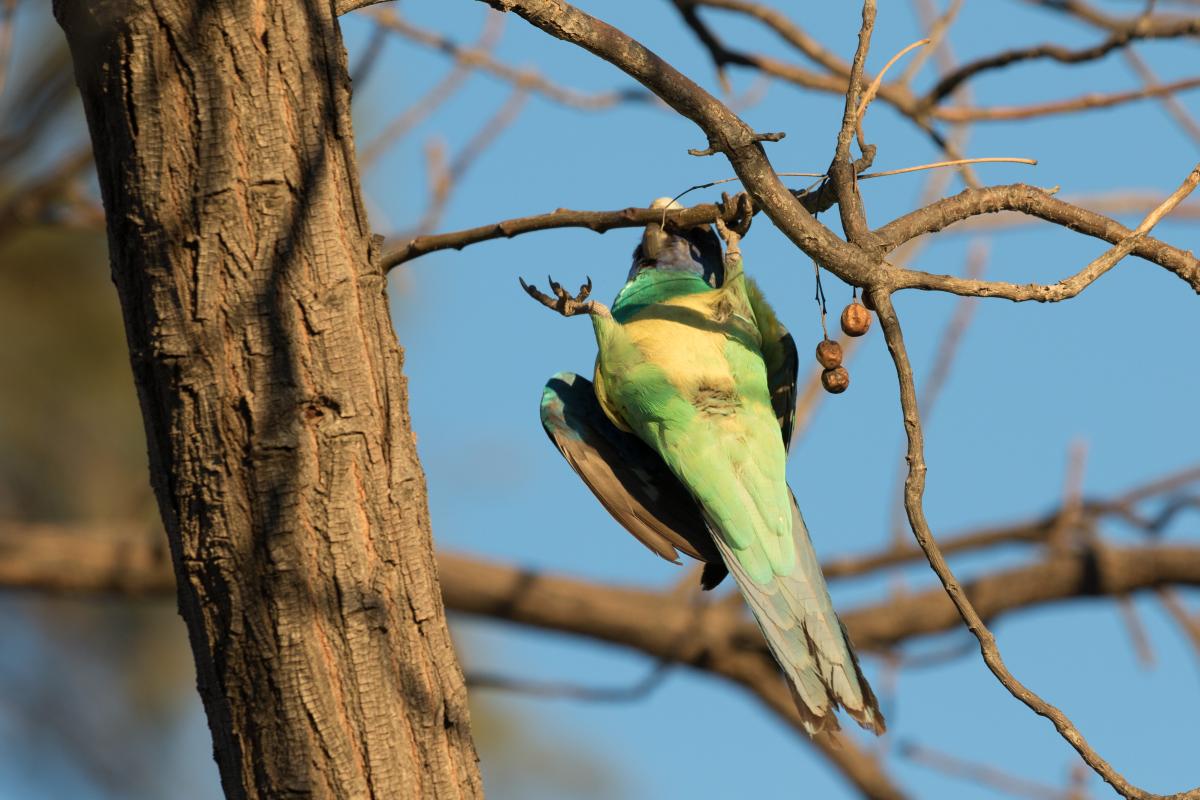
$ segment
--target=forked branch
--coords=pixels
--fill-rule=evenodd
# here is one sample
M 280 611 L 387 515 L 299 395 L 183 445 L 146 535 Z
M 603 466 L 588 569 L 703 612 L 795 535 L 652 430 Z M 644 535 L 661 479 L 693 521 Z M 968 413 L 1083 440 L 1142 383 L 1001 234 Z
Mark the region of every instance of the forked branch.
M 1009 670 L 1002 658 L 994 636 L 982 619 L 948 564 L 933 536 L 924 513 L 923 500 L 926 473 L 923 434 L 913 374 L 899 321 L 889 295 L 875 291 L 873 297 L 897 375 L 904 427 L 906 432 L 908 469 L 904 492 L 904 503 L 910 526 L 929 563 L 968 629 L 977 639 L 984 662 L 999 681 L 1010 693 L 1037 714 L 1051 721 L 1059 733 L 1079 754 L 1086 763 L 1121 795 L 1132 800 L 1150 800 L 1161 797 L 1132 785 L 1091 747 L 1078 729 L 1063 712 L 1023 685 Z M 1193 800 L 1200 797 L 1200 788 L 1170 796 L 1175 800 Z

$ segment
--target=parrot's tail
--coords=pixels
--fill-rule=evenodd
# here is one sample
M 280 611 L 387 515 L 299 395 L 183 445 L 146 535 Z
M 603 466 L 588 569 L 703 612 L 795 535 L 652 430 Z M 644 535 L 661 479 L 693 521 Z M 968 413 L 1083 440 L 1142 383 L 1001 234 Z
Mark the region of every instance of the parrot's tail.
M 863 727 L 878 734 L 885 730 L 885 722 L 875 697 L 860 668 L 847 634 L 833 608 L 826 584 L 798 507 L 793 496 L 793 536 L 796 553 L 796 565 L 788 576 L 773 576 L 765 583 L 756 582 L 745 570 L 721 534 L 713 535 L 723 558 L 753 613 L 771 651 L 787 675 L 803 725 L 809 734 L 839 729 L 834 711 L 839 705 Z

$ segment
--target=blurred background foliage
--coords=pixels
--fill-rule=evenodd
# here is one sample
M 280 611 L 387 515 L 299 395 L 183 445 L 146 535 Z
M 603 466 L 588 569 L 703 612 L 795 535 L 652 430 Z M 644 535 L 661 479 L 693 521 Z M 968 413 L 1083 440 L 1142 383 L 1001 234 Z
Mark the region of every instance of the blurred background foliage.
M 145 441 L 116 294 L 112 286 L 90 161 L 67 164 L 89 142 L 63 36 L 39 3 L 25 3 L 13 27 L 22 39 L 0 106 L 0 520 L 117 522 L 144 525 L 148 536 L 162 533 L 147 477 Z M 203 800 L 222 797 L 185 630 L 172 602 L 159 600 L 89 599 L 26 596 L 0 591 L 0 798 L 83 798 Z M 477 747 L 487 756 L 487 780 L 491 796 L 541 799 L 621 797 L 619 770 L 608 761 L 557 735 L 552 722 L 502 699 L 471 698 Z M 28 189 L 52 183 L 50 202 Z M 68 166 L 69 185 L 52 180 Z

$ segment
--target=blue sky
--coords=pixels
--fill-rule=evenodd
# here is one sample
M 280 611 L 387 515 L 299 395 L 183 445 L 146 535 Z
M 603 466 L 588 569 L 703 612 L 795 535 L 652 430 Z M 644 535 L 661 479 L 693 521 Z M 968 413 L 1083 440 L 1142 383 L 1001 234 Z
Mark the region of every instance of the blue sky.
M 446 548 L 603 581 L 666 587 L 681 573 L 649 553 L 613 522 L 546 440 L 535 408 L 544 380 L 561 369 L 589 373 L 596 350 L 589 323 L 556 316 L 526 299 L 516 280 L 551 275 L 570 286 L 591 275 L 598 299 L 616 295 L 638 231 L 560 230 L 428 255 L 392 272 L 393 313 L 406 361 L 412 416 L 428 478 L 436 542 Z M 937 536 L 1045 512 L 1060 502 L 1069 448 L 1086 444 L 1085 491 L 1102 495 L 1196 462 L 1200 439 L 1195 422 L 1200 315 L 1187 285 L 1159 268 L 1130 258 L 1073 301 L 1055 306 L 981 302 L 927 431 L 928 516 Z M 615 772 L 604 798 L 851 797 L 848 787 L 797 735 L 740 689 L 681 668 L 646 699 L 627 705 L 488 695 L 558 744 L 592 754 Z M 1139 667 L 1114 603 L 1081 601 L 1004 618 L 995 629 L 1015 675 L 1071 716 L 1095 747 L 1132 781 L 1153 791 L 1178 791 L 1197 784 L 1193 722 L 1200 714 L 1197 657 L 1154 601 L 1136 599 L 1158 658 L 1152 670 Z M 438 228 L 448 230 L 559 208 L 620 209 L 733 173 L 720 157 L 696 159 L 685 152 L 706 142 L 694 125 L 652 105 L 631 104 L 596 113 L 566 108 L 534 95 L 520 117 L 462 179 Z M 876 324 L 850 364 L 851 390 L 825 401 L 790 460 L 789 477 L 822 557 L 869 551 L 887 543 L 902 439 L 895 375 Z M 1197 149 L 1154 103 L 1033 122 L 979 124 L 966 149 L 970 155 L 1036 157 L 1039 166 L 985 165 L 978 172 L 986 182 L 1060 186 L 1064 196 L 1134 188 L 1169 194 L 1196 161 Z M 878 748 L 912 741 L 1060 786 L 1077 759 L 1049 725 L 1008 696 L 975 655 L 902 675 L 888 713 L 891 732 Z M 576 639 L 456 616 L 452 621 L 467 668 L 608 687 L 635 682 L 654 666 L 640 655 Z M 454 97 L 362 176 L 372 220 L 380 234 L 399 232 L 419 216 L 426 202 L 423 147 L 435 135 L 454 153 L 507 98 L 510 86 L 479 73 Z M 841 99 L 776 84 L 744 116 L 756 129 L 788 133 L 767 151 L 778 170 L 820 171 L 828 164 L 841 115 Z M 797 340 L 803 361 L 820 337 L 811 264 L 760 215 L 743 247 L 746 263 Z M 967 3 L 950 39 L 959 59 L 1051 39 L 1082 47 L 1103 38 L 1088 29 L 1014 0 Z M 1103 251 L 1103 244 L 1049 225 L 1033 225 L 986 236 L 990 278 L 1053 283 Z M 355 98 L 360 147 L 450 68 L 446 58 L 393 38 Z M 1119 56 L 1083 66 L 1022 65 L 972 83 L 979 105 L 1027 103 L 1138 85 Z M 629 88 L 631 81 L 607 64 L 514 18 L 508 18 L 496 56 L 583 91 Z M 634 36 L 716 93 L 712 66 L 668 3 L 588 3 L 581 6 Z M 911 292 L 895 298 L 920 385 L 956 300 Z M 881 170 L 937 160 L 940 154 L 911 125 L 877 101 L 865 124 Z M 790 11 L 812 34 L 848 60 L 857 38 L 859 5 L 827 2 L 817 11 Z M 482 3 L 403 3 L 405 17 L 468 42 L 483 25 Z M 915 207 L 924 178 L 903 176 L 863 183 L 869 219 L 877 226 Z M 888 768 L 915 797 L 1002 797 L 893 757 Z M 906 3 L 883 3 L 868 66 L 874 69 L 920 34 Z M 913 265 L 931 271 L 961 273 L 971 236 L 946 233 L 919 254 Z M 1195 46 L 1155 42 L 1138 48 L 1164 79 L 1186 77 Z M 756 25 L 711 13 L 728 42 L 787 58 L 787 51 Z M 886 582 L 837 582 L 831 589 L 840 609 L 885 597 Z M 195 696 L 187 726 L 174 734 L 203 761 L 210 754 Z M 954 562 L 962 578 L 1027 558 L 1019 550 Z M 481 752 L 492 798 L 553 797 L 497 778 Z M 352 62 L 362 53 L 371 27 L 353 14 L 344 26 Z M 1197 226 L 1167 221 L 1159 236 L 1189 250 L 1197 245 Z M 824 285 L 833 315 L 849 300 L 850 289 L 827 274 Z M 911 588 L 933 585 L 929 568 L 917 565 L 903 574 Z M 1197 537 L 1195 513 L 1172 528 L 1168 538 Z M 190 785 L 196 797 L 213 796 L 216 769 Z M 0 798 L 25 782 L 0 767 Z M 733 70 L 734 88 L 744 91 L 755 77 Z M 713 200 L 717 189 L 689 194 L 689 203 Z M 881 664 L 868 656 L 865 670 L 878 682 Z M 1105 6 L 1132 13 L 1138 4 L 1115 1 Z M 551 522 L 571 511 L 569 530 Z M 1200 112 L 1195 93 L 1183 101 Z
M 401 267 L 393 312 L 407 359 L 413 418 L 429 479 L 435 534 L 441 546 L 601 580 L 664 586 L 679 576 L 616 526 L 545 440 L 535 402 L 544 379 L 560 369 L 589 373 L 595 349 L 589 324 L 551 315 L 522 296 L 515 277 L 552 275 L 570 286 L 591 275 L 599 298 L 612 297 L 622 283 L 637 232 L 564 230 L 435 254 Z M 1131 259 L 1071 303 L 1053 306 L 982 303 L 928 429 L 928 514 L 937 534 L 1043 512 L 1060 499 L 1067 454 L 1073 442 L 1087 443 L 1085 490 L 1106 493 L 1193 462 L 1200 436 L 1189 422 L 1199 387 L 1192 343 L 1200 332 L 1194 296 L 1176 277 Z M 648 699 L 628 706 L 513 698 L 505 701 L 532 709 L 556 735 L 608 757 L 621 771 L 627 797 L 849 796 L 847 788 L 795 735 L 736 688 L 682 669 Z M 1197 782 L 1186 730 L 1200 707 L 1195 658 L 1155 604 L 1139 600 L 1160 661 L 1153 670 L 1139 669 L 1113 604 L 1079 602 L 1028 613 L 997 625 L 1001 647 L 1017 675 L 1072 716 L 1095 745 L 1133 780 L 1155 791 L 1178 790 Z M 557 208 L 619 208 L 732 174 L 721 158 L 697 159 L 685 153 L 705 140 L 692 124 L 652 107 L 631 105 L 600 113 L 581 112 L 537 98 L 463 181 L 440 228 L 451 229 Z M 869 550 L 886 542 L 902 437 L 894 373 L 876 328 L 851 364 L 852 389 L 825 403 L 790 461 L 789 476 L 823 556 Z M 1000 165 L 979 168 L 984 181 L 1060 185 L 1065 195 L 1134 188 L 1171 192 L 1195 161 L 1196 149 L 1152 103 L 1033 123 L 976 125 L 969 154 L 1036 157 L 1038 168 Z M 915 741 L 1061 786 L 1074 757 L 1052 728 L 1009 697 L 974 656 L 944 666 L 903 674 L 891 713 L 892 741 Z M 651 665 L 638 656 L 581 641 L 471 620 L 455 620 L 469 666 L 602 686 L 637 680 Z M 465 90 L 364 178 L 375 218 L 400 224 L 422 208 L 422 137 L 441 135 L 454 151 L 504 99 L 508 86 L 476 75 Z M 776 84 L 744 117 L 759 130 L 785 130 L 788 138 L 767 148 L 777 169 L 819 171 L 828 163 L 841 112 L 841 100 Z M 761 217 L 744 245 L 745 258 L 806 354 L 819 337 L 810 263 Z M 988 237 L 988 275 L 1014 281 L 1057 281 L 1103 251 L 1103 245 L 1051 226 L 1031 226 Z M 959 58 L 1053 38 L 1083 46 L 1097 35 L 1019 2 L 967 3 L 952 40 Z M 1022 66 L 977 82 L 980 104 L 1018 104 L 1137 84 L 1118 57 L 1084 67 Z M 512 18 L 496 54 L 573 87 L 597 91 L 630 85 L 617 70 Z M 669 4 L 592 3 L 583 7 L 634 36 L 715 92 L 712 68 Z M 415 47 L 394 44 L 357 99 L 360 140 L 428 85 L 403 78 L 446 70 L 444 61 Z M 937 151 L 884 104 L 876 103 L 865 126 L 884 169 L 937 160 Z M 920 381 L 955 300 L 911 292 L 896 298 Z M 863 184 L 869 217 L 876 226 L 914 207 L 923 178 L 906 176 Z M 848 2 L 803 15 L 804 26 L 846 59 L 853 53 L 859 9 Z M 874 68 L 919 35 L 906 4 L 883 4 L 869 65 Z M 990 797 L 990 792 L 893 759 L 894 774 L 917 796 Z M 922 252 L 915 264 L 930 271 L 961 272 L 970 236 L 947 234 Z M 784 55 L 784 50 L 755 27 L 714 13 L 727 40 Z M 834 585 L 837 605 L 848 608 L 882 596 L 878 581 Z M 1141 49 L 1164 77 L 1182 77 L 1177 50 L 1155 44 Z M 404 13 L 425 26 L 448 30 L 445 7 L 413 4 Z M 481 9 L 457 7 L 453 26 L 460 41 L 473 37 Z M 1183 247 L 1195 246 L 1195 227 L 1164 222 L 1160 234 Z M 464 290 L 488 301 L 475 318 L 449 312 Z M 961 562 L 964 576 L 1025 557 L 1023 553 Z M 836 314 L 850 292 L 829 276 L 824 285 Z M 907 571 L 911 587 L 932 584 L 927 567 Z M 579 522 L 569 531 L 549 523 L 568 508 Z M 362 31 L 353 20 L 346 26 L 352 56 Z M 754 77 L 733 71 L 735 89 L 746 89 Z M 692 203 L 714 198 L 711 190 L 690 195 Z

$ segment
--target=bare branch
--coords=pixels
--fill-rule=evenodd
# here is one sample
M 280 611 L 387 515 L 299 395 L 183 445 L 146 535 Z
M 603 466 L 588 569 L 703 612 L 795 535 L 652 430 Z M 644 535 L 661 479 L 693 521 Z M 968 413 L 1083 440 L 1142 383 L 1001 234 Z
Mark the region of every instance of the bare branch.
M 904 742 L 897 749 L 900 756 L 947 775 L 957 777 L 1011 795 L 1039 800 L 1072 800 L 1072 792 L 1018 777 L 992 766 L 970 762 L 914 743 Z
M 1003 68 L 1019 62 L 1047 59 L 1064 64 L 1078 64 L 1102 58 L 1115 50 L 1125 48 L 1138 39 L 1190 35 L 1182 30 L 1159 31 L 1160 36 L 1155 36 L 1155 30 L 1145 25 L 1139 20 L 1134 20 L 1128 25 L 1113 31 L 1105 40 L 1091 47 L 1074 50 L 1052 43 L 1008 50 L 968 62 L 941 78 L 922 100 L 930 105 L 934 105 L 948 96 L 965 81 L 987 71 Z
M 952 224 L 974 216 L 1008 210 L 1036 217 L 1115 244 L 1130 240 L 1134 232 L 1104 216 L 1057 199 L 1044 191 L 1024 184 L 1015 184 L 968 190 L 905 215 L 875 231 L 889 250 L 921 234 L 936 232 Z M 1144 235 L 1133 240 L 1130 252 L 1174 272 L 1200 294 L 1200 263 L 1193 254 Z
M 1069 113 L 1090 109 L 1106 108 L 1134 101 L 1170 95 L 1187 90 L 1200 87 L 1200 76 L 1167 83 L 1148 86 L 1141 89 L 1104 94 L 1090 93 L 1075 98 L 1023 106 L 970 107 L 964 106 L 938 107 L 929 112 L 932 117 L 951 122 L 1009 121 Z
M 449 55 L 461 66 L 478 69 L 564 105 L 589 110 L 609 108 L 622 102 L 651 102 L 653 98 L 650 94 L 639 90 L 621 90 L 588 94 L 558 85 L 533 70 L 514 68 L 495 59 L 484 47 L 465 47 L 447 37 L 420 28 L 404 20 L 392 8 L 367 12 L 368 16 L 381 26 L 414 42 Z
M 598 639 L 704 670 L 711 650 L 767 653 L 760 633 L 739 604 L 716 603 L 704 610 L 699 625 L 690 595 L 591 582 L 443 552 L 439 556 L 439 570 L 448 606 L 457 611 Z M 0 530 L 0 587 L 57 594 L 115 594 L 133 597 L 170 595 L 174 590 L 174 580 L 163 538 L 139 526 L 90 524 L 66 525 L 4 522 Z M 1114 597 L 1165 586 L 1200 586 L 1200 545 L 1147 546 L 1087 548 L 1049 554 L 1034 563 L 982 576 L 968 583 L 965 589 L 981 616 L 989 619 L 1070 599 Z M 858 648 L 886 652 L 909 640 L 955 629 L 962 621 L 942 589 L 930 589 L 850 610 L 841 616 Z M 947 552 L 1013 541 L 1042 541 L 1055 515 L 1045 520 L 948 539 Z M 838 567 L 856 563 L 851 559 L 833 559 L 823 567 L 832 578 L 870 570 Z M 1129 497 L 1155 488 L 1148 484 L 1129 493 Z M 1184 472 L 1163 482 L 1182 481 Z M 876 568 L 897 562 L 880 560 Z
M 72 187 L 94 164 L 90 146 L 83 146 L 64 156 L 48 174 L 34 178 L 12 192 L 10 198 L 0 205 L 0 240 L 24 226 L 41 223 L 52 224 L 60 221 L 60 209 L 73 207 L 82 213 L 82 218 L 96 228 L 103 226 L 103 214 L 95 201 L 74 197 Z
M 630 207 L 612 211 L 580 211 L 561 209 L 544 214 L 511 219 L 469 229 L 441 234 L 420 236 L 400 243 L 383 254 L 381 264 L 386 271 L 402 263 L 439 250 L 450 249 L 458 250 L 475 243 L 501 238 L 508 238 L 529 232 L 571 227 L 585 228 L 600 234 L 615 228 L 639 227 L 662 220 L 664 211 L 660 209 Z M 667 211 L 667 218 L 682 227 L 714 222 L 722 212 L 715 204 L 702 204 L 685 209 Z M 731 209 L 726 220 L 732 222 L 737 213 Z
M 1159 600 L 1178 625 L 1196 652 L 1200 655 L 1200 617 L 1188 611 L 1174 590 L 1169 587 L 1161 587 L 1155 591 Z
M 930 56 L 937 54 L 940 60 L 950 59 L 949 48 L 943 46 L 950 27 L 955 20 L 963 4 L 963 0 L 951 0 L 944 12 L 936 17 L 932 4 L 927 1 L 917 4 L 917 12 L 927 27 L 930 46 L 918 52 L 905 68 L 898 80 L 901 85 L 908 85 Z
M 514 122 L 524 107 L 529 94 L 524 88 L 514 88 L 505 102 L 480 128 L 455 156 L 447 168 L 431 169 L 431 196 L 426 210 L 415 229 L 417 236 L 426 235 L 436 227 L 443 214 L 452 194 L 462 178 L 479 157 L 492 145 L 500 134 Z
M 919 405 L 924 411 L 927 425 L 956 358 L 962 338 L 973 320 L 978 298 L 970 296 L 959 297 L 950 319 L 940 335 L 932 367 L 919 397 Z M 890 496 L 894 499 L 891 512 L 891 530 L 893 543 L 898 544 L 907 540 L 904 522 L 903 493 L 899 490 L 905 480 L 905 472 L 901 461 Z M 976 242 L 969 248 L 964 276 L 969 279 L 978 279 L 982 277 L 988 258 L 988 249 L 984 242 Z
M 758 20 L 773 31 L 782 39 L 808 58 L 834 75 L 848 78 L 850 73 L 850 65 L 826 48 L 783 14 L 765 5 L 744 0 L 684 0 L 686 5 L 711 7 L 739 13 Z
M 1039 302 L 1057 302 L 1074 297 L 1133 251 L 1153 227 L 1200 184 L 1200 164 L 1197 164 L 1177 189 L 1146 217 L 1139 226 L 1102 255 L 1094 259 L 1078 272 L 1051 286 L 1035 284 L 1019 285 L 1011 283 L 964 279 L 951 276 L 912 272 L 900 277 L 895 284 L 896 288 L 917 288 L 947 291 L 958 294 L 1007 299 L 1017 302 L 1033 300 Z
M 1178 98 L 1170 94 L 1159 95 L 1159 101 L 1177 123 L 1196 143 L 1200 145 L 1200 124 L 1193 119 L 1187 109 Z M 1122 52 L 1127 62 L 1147 87 L 1158 86 L 1162 84 L 1149 66 L 1133 49 L 1126 49 Z
M 1057 200 L 1077 207 L 1093 214 L 1102 219 L 1104 214 L 1114 217 L 1124 215 L 1136 215 L 1139 219 L 1149 212 L 1161 202 L 1161 197 L 1148 191 L 1131 190 L 1089 195 L 1078 195 L 1052 196 Z M 1026 215 L 1018 211 L 1002 210 L 982 216 L 971 217 L 955 224 L 945 232 L 949 234 L 975 233 L 982 231 L 990 232 L 1037 223 L 1039 217 Z M 1200 221 L 1200 202 L 1190 200 L 1178 205 L 1170 217 L 1173 223 Z
M 1072 16 L 1095 27 L 1111 31 L 1118 31 L 1137 26 L 1144 38 L 1169 38 L 1200 35 L 1200 17 L 1173 15 L 1138 15 L 1124 18 L 1108 15 L 1082 0 L 1026 0 L 1027 3 Z
M 593 702 L 631 702 L 643 699 L 664 682 L 670 671 L 670 663 L 659 662 L 645 677 L 630 685 L 613 687 L 591 687 L 573 683 L 530 680 L 481 671 L 467 671 L 465 677 L 469 689 L 490 689 L 531 695 L 543 698 L 560 698 Z
M 883 331 L 897 372 L 904 425 L 907 435 L 909 472 L 905 487 L 905 505 L 912 531 L 944 589 L 967 628 L 978 639 L 983 660 L 998 680 L 1010 693 L 1037 714 L 1051 721 L 1059 733 L 1079 754 L 1090 767 L 1124 797 L 1141 800 L 1155 796 L 1131 784 L 1090 746 L 1076 727 L 1061 711 L 1027 688 L 1012 675 L 1003 661 L 994 637 L 950 568 L 933 537 L 924 513 L 923 498 L 925 479 L 924 445 L 914 380 L 900 325 L 890 298 L 886 293 L 878 292 L 874 295 Z M 1200 789 L 1193 789 L 1176 797 L 1200 797 Z
M 875 23 L 876 9 L 875 0 L 864 0 L 862 8 L 862 22 L 858 36 L 858 45 L 851 65 L 851 74 L 845 96 L 843 116 L 837 139 L 834 157 L 828 170 L 830 183 L 837 198 L 839 214 L 847 239 L 855 245 L 872 248 L 877 246 L 876 237 L 867 224 L 865 212 L 857 185 L 857 175 L 870 166 L 876 149 L 867 146 L 860 135 L 859 144 L 862 151 L 861 163 L 853 163 L 850 154 L 850 146 L 856 132 L 860 130 L 861 115 L 870 99 L 863 91 L 863 71 Z
M 916 172 L 947 167 L 954 167 L 972 164 L 989 163 L 1013 163 L 1029 165 L 1037 165 L 1038 162 L 1034 159 L 1019 157 L 972 157 L 936 162 L 908 167 L 862 174 L 857 177 L 861 180 L 870 179 Z
M 553 576 L 449 554 L 439 556 L 439 571 L 447 605 L 454 610 L 593 638 L 635 649 L 660 660 L 706 670 L 747 687 L 774 711 L 800 729 L 794 705 L 755 628 L 736 605 L 721 604 L 699 611 L 686 597 Z M 115 592 L 134 596 L 169 595 L 175 583 L 163 539 L 133 528 L 76 527 L 5 524 L 0 529 L 0 586 L 55 592 Z M 1003 613 L 1070 598 L 1116 595 L 1173 584 L 1200 585 L 1200 547 L 1153 546 L 1094 550 L 1054 555 L 1046 561 L 981 578 L 964 588 L 981 615 L 993 618 Z M 842 617 L 855 643 L 866 649 L 890 648 L 911 637 L 952 629 L 960 623 L 955 609 L 941 590 L 931 590 L 849 612 Z M 867 797 L 899 798 L 877 762 L 846 738 L 816 741 L 816 745 Z M 1181 484 L 1186 472 L 1132 491 L 1114 502 L 1132 501 Z
M 871 82 L 861 99 L 857 111 L 858 125 L 860 126 L 867 107 L 876 95 L 887 73 L 895 63 L 912 50 L 930 44 L 931 39 L 924 38 L 908 45 L 896 53 L 884 66 Z
M 471 73 L 470 59 L 459 54 L 451 71 L 436 84 L 422 97 L 406 109 L 384 128 L 375 138 L 360 149 L 359 157 L 360 169 L 365 169 L 379 158 L 387 148 L 393 145 L 450 98 L 463 84 Z M 499 39 L 505 17 L 499 14 L 489 13 L 482 32 L 473 49 L 461 51 L 483 54 L 489 54 Z M 377 31 L 384 30 L 382 26 L 376 26 Z
M 550 35 L 581 47 L 618 67 L 648 88 L 679 113 L 699 126 L 708 138 L 709 147 L 726 155 L 757 207 L 762 209 L 782 232 L 804 251 L 832 269 L 844 279 L 861 286 L 874 266 L 871 259 L 820 224 L 779 180 L 753 130 L 724 105 L 661 58 L 622 32 L 560 0 L 489 0 L 492 6 L 505 11 L 513 11 Z
M 1033 519 L 1011 524 L 980 529 L 947 537 L 940 543 L 944 554 L 965 552 L 1011 544 L 1035 544 L 1049 542 L 1068 510 L 1065 506 Z M 1200 468 L 1191 468 L 1136 488 L 1112 500 L 1085 500 L 1078 505 L 1077 514 L 1081 523 L 1094 523 L 1106 517 L 1117 517 L 1128 520 L 1149 533 L 1154 520 L 1140 520 L 1133 509 L 1136 505 L 1150 498 L 1164 496 L 1200 479 Z M 866 555 L 836 558 L 823 563 L 822 570 L 828 579 L 858 576 L 921 558 L 924 554 L 916 545 L 905 543 Z

